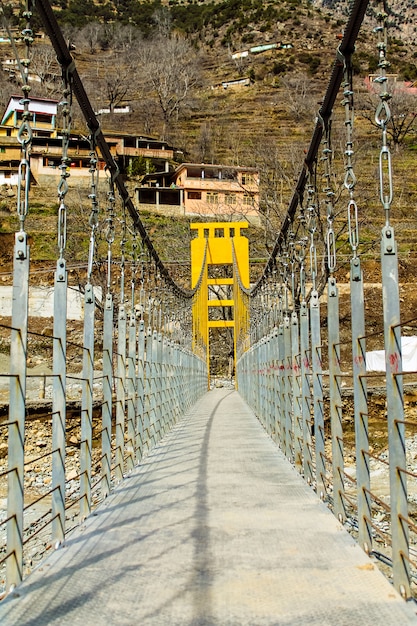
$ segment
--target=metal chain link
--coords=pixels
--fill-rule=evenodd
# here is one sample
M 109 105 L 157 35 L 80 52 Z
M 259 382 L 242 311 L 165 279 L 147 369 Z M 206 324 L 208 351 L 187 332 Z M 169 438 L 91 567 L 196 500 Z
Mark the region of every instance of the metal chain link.
M 25 44 L 26 58 L 20 60 L 21 70 L 23 98 L 20 102 L 23 106 L 22 121 L 18 131 L 17 138 L 21 146 L 21 158 L 18 170 L 17 201 L 17 210 L 20 226 L 20 231 L 24 231 L 25 223 L 25 219 L 28 213 L 29 203 L 29 194 L 31 173 L 30 172 L 30 154 L 33 135 L 30 123 L 31 114 L 29 110 L 29 94 L 31 89 L 28 83 L 28 79 L 30 60 L 30 51 L 33 40 L 33 33 L 31 27 L 31 23 L 32 13 L 29 9 L 29 2 L 27 1 L 23 16 L 26 20 L 25 28 L 21 32 L 22 38 Z
M 333 228 L 334 216 L 334 207 L 333 200 L 335 196 L 332 185 L 332 163 L 333 151 L 331 147 L 331 120 L 327 120 L 327 124 L 323 122 L 324 131 L 322 157 L 321 159 L 324 164 L 324 177 L 325 185 L 323 190 L 326 195 L 327 223 L 326 245 L 328 268 L 331 275 L 333 274 L 336 268 L 336 253 L 335 236 Z
M 68 155 L 69 142 L 70 138 L 72 117 L 71 113 L 72 109 L 72 90 L 71 85 L 68 79 L 64 76 L 63 80 L 64 82 L 63 99 L 59 104 L 62 110 L 62 150 L 61 163 L 59 167 L 61 172 L 58 187 L 58 198 L 59 202 L 58 217 L 58 241 L 59 259 L 63 258 L 66 245 L 67 229 L 67 208 L 65 202 L 65 198 L 68 191 L 68 184 L 67 180 L 70 175 L 70 159 Z
M 393 182 L 391 156 L 387 138 L 387 127 L 391 117 L 389 102 L 392 96 L 388 91 L 386 70 L 390 65 L 386 57 L 387 45 L 387 15 L 384 11 L 380 11 L 377 16 L 378 25 L 374 30 L 378 36 L 377 48 L 378 50 L 378 61 L 379 75 L 374 82 L 378 83 L 380 87 L 379 100 L 375 115 L 375 121 L 381 130 L 382 136 L 382 142 L 379 160 L 379 172 L 380 200 L 385 212 L 386 225 L 388 226 L 390 222 L 390 210 L 393 198 Z
M 97 166 L 98 160 L 94 138 L 91 135 L 90 140 L 90 167 L 89 171 L 91 175 L 90 191 L 89 198 L 91 201 L 91 211 L 89 219 L 89 224 L 91 228 L 89 252 L 87 275 L 88 282 L 90 282 L 92 271 L 95 247 L 95 235 L 98 224 L 98 217 L 99 207 L 97 195 L 98 177 L 98 170 Z
M 297 262 L 296 255 L 296 251 L 295 234 L 291 228 L 288 234 L 289 261 L 291 269 L 291 291 L 292 305 L 293 309 L 295 308 L 296 288 L 296 278 L 295 267 Z
M 135 288 L 136 282 L 137 266 L 138 256 L 137 251 L 138 247 L 136 231 L 134 230 L 132 234 L 132 256 L 131 279 L 131 287 L 132 303 L 131 301 L 132 312 L 134 311 L 135 305 L 134 298 L 135 300 Z
M 300 295 L 301 301 L 305 301 L 306 291 L 305 268 L 306 249 L 308 241 L 308 237 L 303 237 L 297 242 L 296 249 L 296 258 L 298 262 L 299 266 Z
M 317 253 L 315 243 L 315 235 L 317 228 L 317 218 L 316 195 L 316 187 L 313 181 L 315 178 L 315 172 L 309 171 L 308 175 L 307 196 L 306 221 L 306 227 L 310 234 L 310 267 L 313 291 L 316 289 L 317 263 Z
M 121 236 L 120 246 L 121 252 L 121 258 L 120 281 L 120 304 L 123 305 L 125 296 L 125 258 L 126 236 L 126 204 L 127 203 L 123 202 L 122 210 L 121 229 L 122 229 Z
M 110 174 L 108 177 L 107 207 L 107 216 L 106 221 L 107 225 L 106 234 L 106 240 L 108 245 L 107 262 L 107 291 L 109 294 L 111 287 L 111 277 L 112 255 L 112 247 L 115 237 L 115 198 L 114 183 Z
M 357 258 L 357 251 L 359 243 L 359 233 L 358 210 L 357 204 L 354 198 L 355 188 L 357 180 L 354 170 L 353 158 L 354 156 L 353 139 L 354 119 L 354 105 L 353 78 L 352 65 L 349 58 L 345 57 L 339 53 L 339 57 L 344 66 L 343 95 L 342 105 L 345 111 L 345 171 L 344 186 L 348 190 L 350 197 L 348 201 L 347 210 L 348 229 L 349 241 L 352 251 L 353 257 Z

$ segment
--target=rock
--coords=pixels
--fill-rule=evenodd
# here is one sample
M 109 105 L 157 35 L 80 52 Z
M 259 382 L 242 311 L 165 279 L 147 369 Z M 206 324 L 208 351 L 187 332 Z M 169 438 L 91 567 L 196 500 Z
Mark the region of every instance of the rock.
M 6 443 L 1 443 L 0 446 L 0 458 L 3 458 L 7 456 L 8 454 L 8 444 Z
M 75 446 L 79 444 L 79 442 L 78 438 L 74 435 L 72 435 L 69 439 L 69 444 Z
M 77 477 L 78 473 L 79 472 L 75 469 L 73 469 L 69 471 L 66 477 L 66 478 L 68 481 L 73 480 Z

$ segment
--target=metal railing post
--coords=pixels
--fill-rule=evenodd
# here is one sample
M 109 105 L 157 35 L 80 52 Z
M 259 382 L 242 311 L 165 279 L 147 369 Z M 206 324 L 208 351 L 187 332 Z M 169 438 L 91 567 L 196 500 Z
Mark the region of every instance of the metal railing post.
M 103 395 L 102 418 L 102 492 L 103 499 L 109 495 L 111 488 L 111 447 L 112 425 L 112 415 L 113 399 L 112 395 L 113 379 L 113 314 L 114 310 L 113 301 L 113 297 L 111 293 L 107 293 L 106 298 L 104 312 L 103 335 Z
M 316 468 L 316 484 L 317 494 L 324 499 L 325 489 L 326 472 L 325 461 L 324 428 L 323 394 L 322 381 L 321 335 L 320 324 L 320 303 L 317 290 L 311 291 L 310 308 L 311 340 L 312 380 L 313 397 L 314 417 L 315 454 Z
M 127 337 L 126 316 L 124 304 L 120 304 L 118 312 L 118 335 L 117 358 L 117 376 L 116 399 L 116 437 L 115 472 L 116 482 L 123 480 L 124 468 L 124 441 L 125 419 L 126 395 L 126 341 Z
M 54 319 L 53 342 L 53 372 L 52 429 L 52 532 L 52 540 L 53 546 L 62 543 L 65 535 L 65 488 L 66 426 L 66 327 L 67 305 L 67 278 L 66 263 L 64 259 L 60 258 L 57 263 L 54 284 Z
M 367 394 L 365 325 L 364 302 L 363 279 L 359 257 L 354 257 L 351 261 L 350 287 L 351 293 L 352 337 L 352 360 L 354 403 L 357 493 L 358 501 L 358 541 L 365 551 L 369 552 L 372 548 L 372 541 L 371 530 L 369 522 L 371 518 L 369 459 L 368 455 L 369 447 Z
M 11 334 L 10 365 L 10 390 L 8 440 L 8 473 L 7 550 L 10 555 L 6 564 L 6 574 L 7 588 L 11 589 L 21 582 L 23 575 L 23 518 L 24 496 L 24 456 L 26 379 L 27 367 L 26 363 L 28 319 L 29 277 L 29 250 L 26 233 L 22 231 L 15 235 L 13 275 L 12 325 Z
M 303 299 L 300 306 L 300 350 L 301 372 L 302 413 L 302 433 L 303 441 L 302 445 L 303 451 L 303 474 L 309 485 L 313 479 L 312 456 L 311 425 L 311 386 L 310 382 L 311 372 L 311 366 L 309 332 L 309 311 L 306 303 Z
M 300 473 L 302 469 L 302 400 L 301 389 L 300 368 L 299 364 L 300 356 L 299 323 L 297 312 L 293 311 L 291 317 L 291 336 L 292 358 L 292 389 L 293 411 L 293 422 L 294 436 L 293 445 L 295 466 Z
M 139 320 L 138 339 L 138 358 L 137 385 L 137 403 L 136 426 L 136 436 L 135 453 L 137 463 L 142 459 L 143 453 L 143 433 L 144 407 L 145 401 L 144 392 L 145 388 L 144 385 L 145 363 L 145 324 L 143 319 Z
M 394 236 L 393 226 L 385 226 L 382 231 L 381 250 L 381 262 L 382 276 L 386 378 L 389 461 L 392 549 L 394 585 L 404 598 L 410 597 L 409 542 L 407 490 L 406 453 L 402 365 L 399 289 L 397 248 Z
M 284 330 L 284 324 L 280 322 L 278 330 L 278 349 L 279 355 L 278 359 L 279 375 L 279 404 L 278 408 L 279 412 L 280 432 L 280 438 L 279 445 L 285 454 L 286 449 L 287 433 L 286 431 L 287 427 L 286 420 L 285 401 L 285 353 Z
M 137 345 L 136 336 L 136 319 L 134 309 L 130 316 L 129 322 L 128 343 L 127 376 L 126 384 L 127 398 L 127 438 L 125 450 L 126 452 L 126 468 L 129 473 L 133 469 L 135 461 L 135 445 L 137 404 L 136 389 L 136 349 Z
M 285 453 L 288 459 L 291 461 L 293 460 L 293 432 L 292 409 L 292 365 L 291 342 L 291 330 L 290 319 L 286 311 L 284 318 L 283 326 L 284 344 L 284 356 L 283 360 L 284 372 L 284 397 L 285 431 Z
M 81 416 L 81 435 L 80 458 L 80 515 L 81 519 L 87 518 L 91 511 L 91 484 L 92 462 L 92 426 L 94 366 L 94 329 L 95 307 L 94 293 L 93 286 L 88 282 L 85 288 L 84 309 L 83 374 Z
M 329 377 L 330 416 L 331 430 L 332 454 L 333 482 L 333 499 L 334 513 L 342 522 L 345 518 L 344 497 L 344 468 L 343 445 L 342 404 L 340 381 L 340 343 L 339 320 L 339 293 L 335 277 L 330 277 L 328 281 L 328 343 Z

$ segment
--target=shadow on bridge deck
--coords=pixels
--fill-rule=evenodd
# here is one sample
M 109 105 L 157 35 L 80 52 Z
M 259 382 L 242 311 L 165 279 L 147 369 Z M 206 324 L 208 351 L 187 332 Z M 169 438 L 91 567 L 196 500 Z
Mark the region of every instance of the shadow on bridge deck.
M 150 455 L 67 542 L 65 547 L 57 551 L 0 605 L 0 622 L 3 626 L 68 625 L 220 625 L 308 625 L 327 626 L 361 624 L 393 626 L 417 623 L 414 604 L 404 603 L 387 581 L 280 453 L 236 392 L 215 389 L 206 395 Z

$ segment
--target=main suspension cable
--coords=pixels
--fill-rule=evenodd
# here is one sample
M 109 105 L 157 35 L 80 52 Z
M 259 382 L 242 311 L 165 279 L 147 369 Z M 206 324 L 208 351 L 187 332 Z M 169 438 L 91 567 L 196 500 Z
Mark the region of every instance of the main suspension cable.
M 177 284 L 164 264 L 154 246 L 126 188 L 117 164 L 111 153 L 87 94 L 74 62 L 52 9 L 49 0 L 32 0 L 33 7 L 38 13 L 55 51 L 57 59 L 66 75 L 72 78 L 73 91 L 96 146 L 105 162 L 109 173 L 125 206 L 130 215 L 134 225 L 141 237 L 162 277 L 166 283 L 177 296 L 188 299 L 193 297 L 195 290 L 185 289 Z
M 261 276 L 251 290 L 252 295 L 256 294 L 275 264 L 275 260 L 281 251 L 289 230 L 294 220 L 300 200 L 303 196 L 309 172 L 317 159 L 317 155 L 321 144 L 323 131 L 332 113 L 333 108 L 344 74 L 344 64 L 341 59 L 349 58 L 354 51 L 355 43 L 370 0 L 354 0 L 343 38 L 337 52 L 328 86 L 318 116 L 312 139 L 290 202 L 289 207 L 272 251 Z

